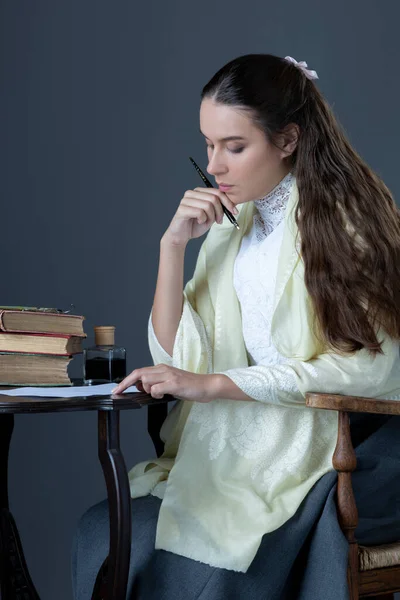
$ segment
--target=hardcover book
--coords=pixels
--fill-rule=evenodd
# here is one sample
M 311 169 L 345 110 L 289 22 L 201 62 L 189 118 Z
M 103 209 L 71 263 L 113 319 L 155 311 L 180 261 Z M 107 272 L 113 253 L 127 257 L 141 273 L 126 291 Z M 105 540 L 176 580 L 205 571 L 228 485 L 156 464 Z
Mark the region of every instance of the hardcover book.
M 82 353 L 82 337 L 62 334 L 16 333 L 6 333 L 0 330 L 0 352 L 11 352 L 35 354 L 41 355 L 44 354 L 67 356 L 75 354 Z
M 50 386 L 61 385 L 72 385 L 71 381 L 68 375 L 67 369 L 72 357 L 53 356 L 45 355 L 36 355 L 17 353 L 0 353 L 0 385 L 9 385 L 16 386 L 25 385 L 29 386 L 46 385 Z
M 23 332 L 28 333 L 55 333 L 86 337 L 83 328 L 83 323 L 84 317 L 82 316 L 68 314 L 53 308 L 45 308 L 10 306 L 0 306 L 0 330 L 6 332 L 19 333 Z

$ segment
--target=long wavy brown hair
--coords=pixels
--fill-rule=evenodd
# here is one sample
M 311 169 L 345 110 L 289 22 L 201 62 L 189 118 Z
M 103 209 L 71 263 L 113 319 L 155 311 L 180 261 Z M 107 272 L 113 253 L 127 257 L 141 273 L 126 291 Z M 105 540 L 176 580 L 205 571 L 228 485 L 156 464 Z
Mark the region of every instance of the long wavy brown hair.
M 291 169 L 296 177 L 299 195 L 295 216 L 301 243 L 299 252 L 304 262 L 305 283 L 314 308 L 314 332 L 328 348 L 341 353 L 350 353 L 365 348 L 372 354 L 383 353 L 377 334 L 381 327 L 394 339 L 400 339 L 400 213 L 388 188 L 381 179 L 365 162 L 350 144 L 343 129 L 315 84 L 298 67 L 284 59 L 270 54 L 249 54 L 232 60 L 219 70 L 202 90 L 201 99 L 212 98 L 215 102 L 245 110 L 254 124 L 262 130 L 269 141 L 276 144 L 278 138 L 289 125 L 297 124 L 299 133 L 297 146 L 291 157 Z

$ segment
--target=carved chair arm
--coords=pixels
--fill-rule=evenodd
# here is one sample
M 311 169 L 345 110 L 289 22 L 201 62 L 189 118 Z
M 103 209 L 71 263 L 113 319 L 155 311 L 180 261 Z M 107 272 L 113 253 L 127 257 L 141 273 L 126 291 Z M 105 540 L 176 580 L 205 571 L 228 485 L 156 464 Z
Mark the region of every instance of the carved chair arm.
M 334 410 L 348 412 L 358 412 L 400 415 L 400 401 L 387 400 L 335 394 L 308 392 L 305 395 L 306 401 L 306 405 L 315 408 Z

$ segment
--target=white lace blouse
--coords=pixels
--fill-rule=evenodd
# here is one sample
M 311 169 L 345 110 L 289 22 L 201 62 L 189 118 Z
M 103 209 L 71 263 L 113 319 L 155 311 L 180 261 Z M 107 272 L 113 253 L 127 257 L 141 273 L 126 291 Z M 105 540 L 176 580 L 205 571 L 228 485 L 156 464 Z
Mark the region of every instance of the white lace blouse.
M 234 287 L 241 306 L 243 335 L 248 355 L 249 365 L 269 365 L 287 362 L 287 358 L 278 353 L 271 340 L 271 323 L 273 311 L 273 300 L 278 260 L 284 225 L 283 219 L 294 178 L 290 172 L 274 189 L 263 198 L 254 202 L 258 212 L 253 216 L 253 225 L 242 241 L 241 246 L 234 265 Z

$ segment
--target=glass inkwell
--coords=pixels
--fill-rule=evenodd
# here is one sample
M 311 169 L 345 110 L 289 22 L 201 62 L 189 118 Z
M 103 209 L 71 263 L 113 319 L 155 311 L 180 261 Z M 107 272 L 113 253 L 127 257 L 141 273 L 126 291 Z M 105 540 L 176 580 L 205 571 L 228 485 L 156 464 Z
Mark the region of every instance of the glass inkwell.
M 83 350 L 84 376 L 84 384 L 91 385 L 109 383 L 120 383 L 126 376 L 126 349 L 115 345 L 115 326 L 94 326 L 95 338 L 95 345 L 89 348 Z

